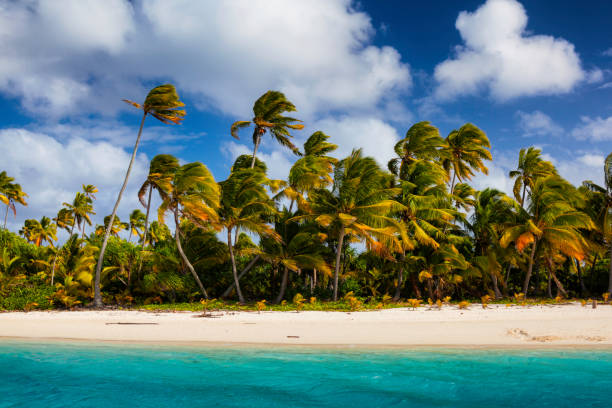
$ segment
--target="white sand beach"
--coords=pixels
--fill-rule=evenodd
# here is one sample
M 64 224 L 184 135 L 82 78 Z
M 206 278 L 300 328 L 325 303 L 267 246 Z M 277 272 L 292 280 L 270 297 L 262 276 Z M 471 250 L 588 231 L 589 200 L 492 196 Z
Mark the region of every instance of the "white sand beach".
M 78 311 L 20 312 L 0 313 L 0 338 L 42 339 L 168 343 L 183 343 L 221 345 L 255 345 L 276 344 L 280 345 L 409 347 L 414 346 L 503 347 L 612 347 L 612 305 L 599 305 L 596 309 L 575 304 L 568 305 L 520 306 L 491 305 L 486 309 L 474 304 L 468 310 L 460 310 L 455 306 L 447 306 L 440 310 L 426 306 L 416 309 L 393 309 L 347 313 L 343 312 L 212 312 L 212 317 L 201 317 L 202 313 L 192 312 L 161 313 L 138 311 Z

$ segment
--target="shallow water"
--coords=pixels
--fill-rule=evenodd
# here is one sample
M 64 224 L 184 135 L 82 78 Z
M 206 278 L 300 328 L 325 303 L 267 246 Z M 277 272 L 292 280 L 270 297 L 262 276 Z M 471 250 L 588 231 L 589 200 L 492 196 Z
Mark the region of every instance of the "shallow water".
M 0 342 L 0 407 L 322 407 L 470 407 L 483 406 L 508 407 L 527 406 L 550 407 L 609 407 L 612 394 L 612 351 L 456 350 L 381 351 L 369 350 L 341 352 L 336 350 L 300 349 L 152 347 L 114 344 L 5 342 Z

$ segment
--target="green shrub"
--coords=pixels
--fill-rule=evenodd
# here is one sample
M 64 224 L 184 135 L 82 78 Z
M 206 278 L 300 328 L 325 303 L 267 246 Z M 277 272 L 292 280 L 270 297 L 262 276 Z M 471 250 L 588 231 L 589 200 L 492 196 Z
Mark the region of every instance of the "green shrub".
M 22 285 L 11 288 L 6 296 L 0 296 L 0 310 L 20 310 L 43 309 L 52 309 L 52 304 L 49 299 L 54 291 L 53 287 L 46 285 Z

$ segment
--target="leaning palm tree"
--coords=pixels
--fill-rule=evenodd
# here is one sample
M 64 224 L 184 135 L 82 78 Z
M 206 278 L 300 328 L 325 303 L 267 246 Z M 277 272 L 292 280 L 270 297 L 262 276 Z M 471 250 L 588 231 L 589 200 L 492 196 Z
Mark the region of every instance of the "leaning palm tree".
M 308 203 L 307 214 L 296 216 L 290 220 L 313 220 L 330 231 L 330 235 L 337 239 L 336 260 L 334 275 L 333 301 L 336 301 L 338 296 L 338 279 L 341 264 L 340 260 L 345 237 L 349 235 L 366 241 L 367 249 L 381 249 L 381 241 L 389 243 L 391 247 L 398 247 L 397 234 L 405 236 L 403 225 L 391 216 L 392 212 L 405 209 L 403 205 L 392 199 L 400 193 L 400 189 L 392 186 L 393 176 L 383 171 L 372 157 L 363 157 L 361 150 L 353 150 L 352 154 L 334 165 L 334 183 L 331 191 L 327 189 L 315 189 L 310 192 Z
M 587 252 L 588 245 L 580 230 L 589 230 L 594 228 L 594 224 L 588 215 L 575 209 L 568 200 L 568 197 L 575 193 L 572 186 L 566 181 L 557 176 L 548 176 L 536 180 L 530 193 L 528 209 L 519 208 L 516 224 L 508 227 L 500 238 L 500 245 L 506 248 L 512 241 L 520 253 L 531 243 L 528 267 L 523 287 L 523 294 L 527 295 L 536 252 L 539 247 L 554 248 L 564 255 L 582 260 Z
M 6 227 L 9 209 L 13 212 L 14 216 L 16 216 L 16 209 L 15 204 L 20 204 L 26 206 L 28 205 L 24 198 L 29 196 L 24 192 L 19 184 L 9 183 L 3 187 L 2 195 L 0 193 L 0 200 L 7 206 L 5 215 L 4 220 L 4 224 L 3 228 L 6 229 Z
M 219 211 L 219 224 L 227 231 L 227 240 L 236 292 L 241 303 L 245 301 L 240 287 L 234 249 L 236 243 L 232 238 L 232 231 L 237 233 L 241 230 L 253 232 L 280 241 L 280 237 L 266 222 L 268 218 L 276 214 L 274 203 L 269 197 L 264 186 L 269 182 L 263 170 L 258 166 L 252 169 L 248 168 L 241 168 L 238 160 L 233 166 L 229 179 L 219 183 L 221 190 L 221 199 Z
M 182 217 L 205 229 L 218 225 L 218 219 L 217 210 L 219 206 L 219 188 L 212 175 L 206 166 L 198 162 L 194 162 L 182 166 L 176 170 L 170 191 L 162 191 L 163 201 L 158 210 L 158 219 L 163 222 L 165 213 L 169 211 L 173 214 L 175 225 L 175 239 L 178 251 L 183 261 L 187 266 L 199 287 L 204 297 L 208 299 L 208 295 L 198 275 L 183 250 L 181 243 L 181 233 L 180 218 Z
M 110 234 L 110 226 L 112 226 L 122 195 L 126 188 L 129 177 L 136 155 L 146 117 L 150 115 L 166 124 L 180 124 L 185 115 L 185 111 L 179 108 L 183 107 L 184 103 L 180 101 L 174 86 L 170 84 L 165 84 L 154 88 L 150 91 L 145 100 L 144 104 L 140 104 L 129 100 L 123 100 L 127 103 L 143 111 L 141 123 L 124 181 L 119 193 L 111 215 L 111 219 L 104 238 L 96 267 L 94 286 L 94 307 L 102 307 L 102 299 L 100 291 L 100 274 L 102 270 L 104 255 Z
M 596 224 L 597 228 L 603 239 L 603 243 L 608 246 L 610 255 L 609 274 L 609 280 L 608 293 L 612 294 L 612 152 L 606 158 L 604 164 L 604 180 L 605 186 L 600 186 L 590 181 L 585 181 L 584 184 L 589 191 L 591 208 L 588 209 L 597 212 L 592 217 Z
M 294 129 L 298 130 L 304 127 L 299 120 L 291 117 L 281 116 L 285 112 L 289 112 L 296 111 L 295 106 L 287 99 L 283 93 L 276 91 L 268 91 L 256 101 L 253 108 L 254 116 L 251 121 L 238 121 L 232 124 L 230 131 L 234 138 L 238 139 L 238 130 L 254 124 L 253 137 L 253 141 L 254 147 L 251 168 L 255 166 L 255 160 L 258 148 L 261 142 L 262 136 L 269 131 L 272 136 L 282 145 L 291 149 L 295 154 L 299 154 L 299 150 L 290 140 L 291 136 L 289 129 Z
M 513 190 L 515 198 L 519 203 L 521 207 L 525 207 L 525 197 L 527 190 L 533 188 L 534 181 L 539 177 L 544 177 L 556 174 L 556 170 L 552 163 L 541 158 L 541 150 L 530 146 L 528 149 L 522 148 L 519 153 L 519 160 L 517 169 L 509 172 L 510 178 L 515 178 Z
M 484 165 L 484 160 L 492 160 L 490 150 L 490 143 L 486 134 L 480 129 L 471 123 L 467 123 L 460 128 L 449 133 L 441 150 L 444 168 L 450 173 L 452 171 L 453 175 L 450 187 L 451 193 L 454 189 L 455 181 L 459 181 L 470 180 L 474 175 L 478 171 L 488 174 L 488 168 Z

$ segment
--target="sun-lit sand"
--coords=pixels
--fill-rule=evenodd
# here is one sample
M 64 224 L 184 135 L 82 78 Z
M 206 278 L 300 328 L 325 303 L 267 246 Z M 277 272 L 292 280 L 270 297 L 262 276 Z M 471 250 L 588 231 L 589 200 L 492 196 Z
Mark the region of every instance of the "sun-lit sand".
M 534 347 L 577 346 L 612 347 L 612 305 L 600 305 L 595 309 L 577 304 L 545 306 L 520 306 L 490 305 L 487 310 L 475 304 L 466 310 L 460 310 L 455 306 L 447 306 L 440 310 L 426 306 L 418 309 L 395 309 L 361 312 L 213 312 L 207 318 L 196 312 L 161 313 L 132 311 L 78 311 L 22 312 L 0 313 L 0 338 L 61 339 L 168 343 L 251 344 L 313 345 L 328 346 L 487 346 Z

